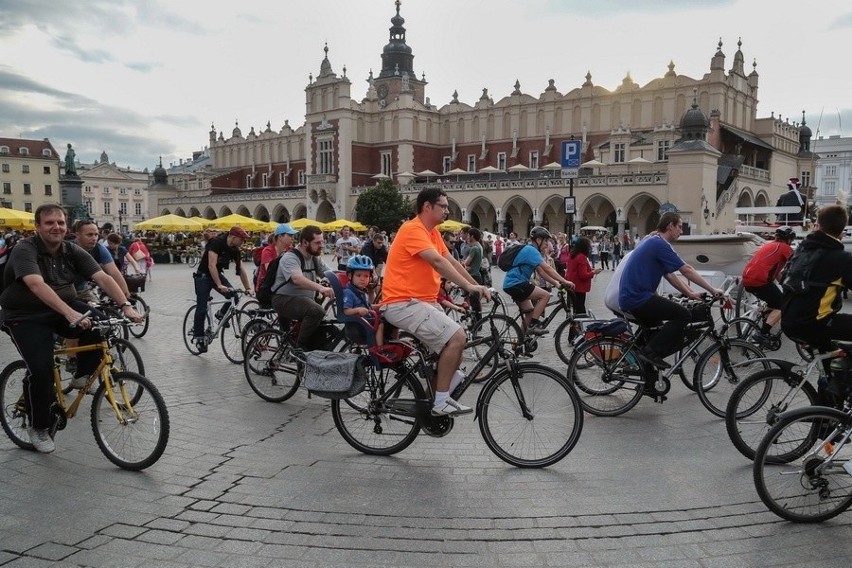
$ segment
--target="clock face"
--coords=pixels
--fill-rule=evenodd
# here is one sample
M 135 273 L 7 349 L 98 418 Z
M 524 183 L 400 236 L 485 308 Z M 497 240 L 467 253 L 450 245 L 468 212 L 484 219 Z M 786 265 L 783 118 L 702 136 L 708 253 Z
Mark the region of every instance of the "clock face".
M 386 99 L 388 94 L 388 87 L 386 84 L 382 84 L 378 86 L 377 91 L 378 95 L 380 99 Z

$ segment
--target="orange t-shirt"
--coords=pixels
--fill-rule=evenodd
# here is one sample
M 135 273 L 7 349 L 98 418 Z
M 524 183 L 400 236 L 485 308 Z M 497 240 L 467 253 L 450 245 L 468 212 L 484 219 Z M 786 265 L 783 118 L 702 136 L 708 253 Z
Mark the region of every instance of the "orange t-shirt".
M 440 276 L 430 264 L 418 255 L 429 248 L 436 250 L 442 257 L 449 252 L 439 232 L 435 227 L 429 232 L 418 217 L 402 224 L 390 247 L 384 273 L 384 279 L 382 289 L 383 305 L 414 299 L 435 303 L 440 285 Z

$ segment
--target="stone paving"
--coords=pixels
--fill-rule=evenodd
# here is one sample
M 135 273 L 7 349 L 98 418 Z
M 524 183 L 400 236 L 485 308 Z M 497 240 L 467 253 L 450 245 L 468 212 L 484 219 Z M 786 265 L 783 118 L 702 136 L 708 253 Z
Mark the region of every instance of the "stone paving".
M 750 464 L 729 443 L 723 421 L 709 414 L 678 381 L 662 406 L 646 399 L 624 416 L 612 418 L 587 417 L 578 446 L 562 462 L 543 470 L 520 470 L 503 463 L 487 449 L 472 418 L 460 418 L 447 438 L 436 439 L 422 435 L 404 452 L 387 458 L 362 455 L 347 445 L 336 431 L 325 399 L 308 399 L 303 390 L 281 405 L 262 401 L 250 390 L 239 366 L 228 363 L 217 344 L 201 357 L 190 356 L 181 342 L 181 324 L 192 297 L 190 269 L 180 265 L 158 266 L 144 296 L 152 306 L 152 330 L 135 343 L 144 357 L 148 375 L 161 389 L 170 410 L 171 432 L 168 448 L 159 462 L 141 474 L 119 470 L 102 456 L 92 437 L 87 404 L 57 437 L 57 451 L 49 456 L 21 450 L 2 436 L 0 447 L 0 566 L 182 567 L 197 566 L 585 566 L 724 567 L 747 566 L 847 567 L 852 561 L 852 513 L 817 526 L 787 524 L 766 510 L 753 490 Z M 610 273 L 602 273 L 590 298 L 590 307 L 603 315 L 602 292 Z M 546 337 L 537 359 L 562 369 Z M 17 359 L 8 340 L 0 342 L 0 363 Z

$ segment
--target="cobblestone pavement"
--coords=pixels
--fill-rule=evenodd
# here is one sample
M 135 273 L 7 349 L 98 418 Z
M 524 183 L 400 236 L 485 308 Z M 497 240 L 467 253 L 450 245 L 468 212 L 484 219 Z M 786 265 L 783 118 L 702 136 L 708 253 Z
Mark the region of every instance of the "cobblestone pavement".
M 852 513 L 815 527 L 785 523 L 766 510 L 754 491 L 749 463 L 729 444 L 722 421 L 710 415 L 680 383 L 674 384 L 669 400 L 663 406 L 647 400 L 617 419 L 586 416 L 582 437 L 573 452 L 557 465 L 541 470 L 517 470 L 490 454 L 472 418 L 457 419 L 455 429 L 442 440 L 421 435 L 410 448 L 395 456 L 381 458 L 360 454 L 347 445 L 334 428 L 327 401 L 300 393 L 281 405 L 262 401 L 249 389 L 240 367 L 227 362 L 217 345 L 201 358 L 189 355 L 181 342 L 182 319 L 192 297 L 190 270 L 182 265 L 158 266 L 145 295 L 152 307 L 152 329 L 135 343 L 144 356 L 148 374 L 164 394 L 172 421 L 169 447 L 158 463 L 140 474 L 118 470 L 101 455 L 92 437 L 86 401 L 81 412 L 57 438 L 57 451 L 49 456 L 21 450 L 3 436 L 0 445 L 0 565 L 14 567 L 69 566 L 289 566 L 702 566 L 848 566 L 852 558 Z M 589 305 L 603 315 L 601 296 L 610 273 L 604 272 L 596 283 Z M 546 337 L 537 358 L 562 369 Z M 0 343 L 0 361 L 6 363 L 17 358 L 8 340 Z

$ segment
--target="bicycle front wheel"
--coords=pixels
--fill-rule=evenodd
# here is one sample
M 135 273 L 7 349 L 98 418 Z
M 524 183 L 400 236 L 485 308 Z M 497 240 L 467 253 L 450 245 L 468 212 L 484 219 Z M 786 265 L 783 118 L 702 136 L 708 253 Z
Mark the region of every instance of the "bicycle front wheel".
M 194 355 L 199 355 L 200 353 L 196 344 L 193 332 L 194 318 L 196 307 L 194 304 L 188 310 L 184 318 L 183 327 L 183 337 L 185 345 L 189 352 Z M 205 316 L 205 330 L 210 329 L 212 326 L 209 312 Z
M 149 328 L 150 318 L 150 309 L 146 302 L 139 295 L 131 295 L 128 300 L 137 312 L 144 317 L 143 321 L 141 325 L 132 325 L 128 326 L 128 331 L 134 338 L 141 338 L 146 334 Z
M 522 341 L 522 331 L 516 322 L 510 317 L 499 314 L 494 314 L 481 319 L 472 326 L 470 333 L 470 340 L 477 341 L 493 337 L 492 323 L 499 336 L 498 341 L 504 342 L 514 345 L 519 345 Z M 462 367 L 471 371 L 484 357 L 492 345 L 492 341 L 485 341 L 464 349 Z M 500 362 L 499 354 L 495 353 L 478 374 L 472 378 L 474 382 L 481 383 L 490 378 L 498 369 Z
M 3 429 L 12 442 L 21 448 L 30 450 L 34 447 L 30 442 L 27 430 L 31 425 L 24 399 L 24 380 L 27 374 L 27 369 L 24 361 L 20 360 L 11 363 L 5 367 L 0 375 L 0 423 Z
M 147 468 L 160 458 L 166 447 L 169 435 L 169 418 L 164 400 L 154 385 L 146 378 L 138 374 L 130 372 L 116 372 L 111 375 L 111 384 L 118 414 L 109 400 L 105 383 L 101 383 L 93 397 L 91 415 L 92 430 L 99 448 L 112 463 L 124 469 L 136 471 Z
M 567 378 L 577 389 L 581 405 L 585 411 L 598 416 L 615 416 L 625 413 L 636 405 L 642 397 L 643 376 L 642 367 L 633 354 L 628 352 L 622 357 L 629 345 L 619 338 L 601 336 L 581 344 L 575 350 L 568 365 Z
M 749 376 L 734 389 L 727 406 L 725 416 L 726 428 L 730 439 L 737 450 L 750 460 L 754 459 L 757 446 L 772 426 L 777 423 L 781 415 L 788 410 L 817 404 L 817 393 L 813 386 L 799 375 L 786 373 L 780 369 L 769 369 L 759 371 Z
M 572 352 L 573 354 L 574 341 L 577 335 L 582 334 L 581 325 L 573 319 L 566 319 L 558 326 L 554 334 L 555 347 L 557 354 L 562 362 L 567 365 L 570 363 Z
M 712 414 L 725 419 L 725 411 L 733 391 L 745 378 L 758 370 L 771 368 L 769 362 L 748 364 L 749 360 L 764 358 L 763 352 L 755 345 L 739 339 L 730 339 L 711 345 L 701 356 L 696 366 L 693 382 L 700 401 Z
M 360 452 L 371 455 L 390 455 L 400 452 L 413 443 L 420 430 L 420 423 L 417 417 L 417 408 L 418 400 L 426 398 L 419 383 L 411 372 L 403 370 L 401 375 L 391 369 L 370 369 L 366 389 L 361 393 L 347 400 L 331 400 L 332 415 L 337 430 L 348 444 Z
M 845 447 L 852 428 L 852 417 L 840 411 L 825 407 L 809 407 L 790 412 L 771 428 L 757 448 L 753 469 L 754 484 L 761 499 L 773 513 L 789 521 L 803 523 L 821 522 L 844 512 L 852 503 L 852 477 L 847 468 L 852 469 L 849 450 Z
M 262 317 L 256 317 L 246 323 L 242 330 L 241 337 L 241 348 L 243 356 L 244 356 L 249 342 L 255 335 L 261 331 L 272 328 L 272 325 L 269 319 Z
M 220 337 L 221 347 L 226 358 L 233 363 L 238 364 L 243 364 L 243 350 L 242 333 L 238 315 L 240 312 L 230 312 L 220 331 Z
M 501 459 L 515 466 L 526 468 L 550 466 L 565 457 L 575 446 L 581 434 L 583 422 L 583 413 L 578 396 L 572 385 L 556 371 L 548 367 L 533 363 L 520 363 L 512 370 L 503 370 L 490 381 L 481 392 L 478 402 L 480 431 L 488 447 Z
M 286 336 L 281 332 L 275 329 L 267 329 L 256 334 L 247 346 L 243 363 L 245 375 L 250 386 L 255 393 L 263 399 L 270 402 L 282 402 L 293 396 L 297 390 L 300 383 L 298 364 L 292 357 L 292 347 Z

